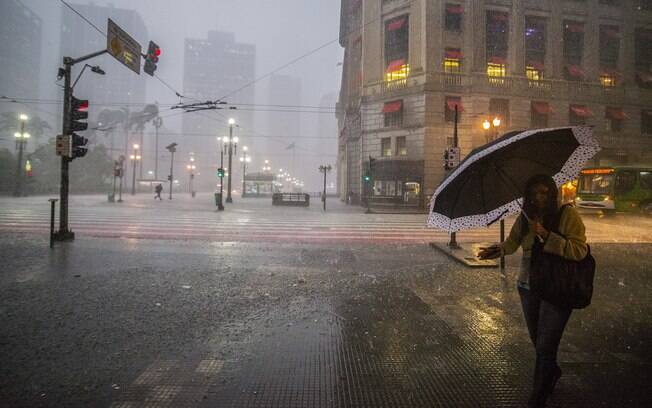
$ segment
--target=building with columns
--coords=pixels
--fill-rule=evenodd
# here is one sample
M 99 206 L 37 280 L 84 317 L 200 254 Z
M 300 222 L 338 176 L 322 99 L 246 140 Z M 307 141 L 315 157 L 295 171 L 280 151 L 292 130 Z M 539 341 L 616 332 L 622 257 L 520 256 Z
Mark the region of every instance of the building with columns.
M 443 151 L 453 144 L 455 108 L 458 112 L 458 141 L 463 156 L 501 134 L 514 130 L 584 124 L 592 125 L 603 147 L 594 164 L 652 164 L 652 1 L 629 0 L 342 0 L 340 43 L 345 51 L 342 82 L 338 104 L 339 139 L 338 156 L 339 191 L 343 200 L 362 201 L 367 197 L 375 204 L 422 207 L 445 175 Z

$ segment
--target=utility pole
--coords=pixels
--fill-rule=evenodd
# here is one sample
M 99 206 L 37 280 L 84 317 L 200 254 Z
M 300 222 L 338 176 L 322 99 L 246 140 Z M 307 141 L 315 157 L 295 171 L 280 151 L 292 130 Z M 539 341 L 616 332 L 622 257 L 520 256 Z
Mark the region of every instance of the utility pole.
M 331 165 L 320 165 L 319 170 L 321 172 L 323 172 L 324 176 L 323 190 L 322 194 L 323 210 L 326 211 L 326 193 L 327 177 L 327 173 L 331 171 L 332 169 Z
M 177 143 L 173 143 L 169 145 L 165 148 L 171 153 L 170 172 L 170 173 L 168 177 L 169 183 L 169 200 L 172 200 L 173 175 L 173 168 L 174 154 L 176 150 Z
M 124 165 L 125 157 L 124 155 L 120 155 L 119 160 L 120 169 L 120 173 L 119 178 L 120 178 L 119 185 L 119 197 L 118 202 L 123 202 L 122 197 L 123 180 L 124 172 Z
M 163 121 L 160 116 L 156 116 L 153 120 L 153 124 L 155 128 L 155 152 L 154 157 L 155 155 L 154 179 L 158 180 L 158 171 L 159 149 L 159 130 L 161 126 L 162 128 Z

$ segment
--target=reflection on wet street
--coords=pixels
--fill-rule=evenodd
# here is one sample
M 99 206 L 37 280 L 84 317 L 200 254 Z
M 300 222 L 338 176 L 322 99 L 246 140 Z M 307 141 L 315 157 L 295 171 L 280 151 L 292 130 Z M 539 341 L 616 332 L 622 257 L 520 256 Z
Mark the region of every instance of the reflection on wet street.
M 3 372 L 0 398 L 11 406 L 214 407 L 522 407 L 531 387 L 534 354 L 522 317 L 514 279 L 520 259 L 510 257 L 504 277 L 498 269 L 466 269 L 425 245 L 256 243 L 210 243 L 133 240 L 88 239 L 48 252 L 38 236 L 16 234 L 2 244 L 10 254 L 2 281 L 0 354 Z M 592 248 L 599 265 L 593 304 L 587 309 L 574 312 L 560 347 L 560 363 L 564 373 L 550 402 L 550 407 L 645 406 L 651 403 L 645 378 L 652 360 L 650 352 L 649 244 L 595 244 Z

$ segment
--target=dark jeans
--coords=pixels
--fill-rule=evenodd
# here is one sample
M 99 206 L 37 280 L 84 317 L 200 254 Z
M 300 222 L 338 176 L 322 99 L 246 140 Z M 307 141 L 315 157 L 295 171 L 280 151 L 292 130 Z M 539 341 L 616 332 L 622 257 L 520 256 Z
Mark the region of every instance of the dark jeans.
M 525 319 L 531 339 L 536 351 L 536 365 L 534 379 L 534 393 L 547 387 L 553 374 L 557 368 L 557 352 L 563 332 L 573 309 L 559 307 L 541 299 L 527 289 L 518 287 Z

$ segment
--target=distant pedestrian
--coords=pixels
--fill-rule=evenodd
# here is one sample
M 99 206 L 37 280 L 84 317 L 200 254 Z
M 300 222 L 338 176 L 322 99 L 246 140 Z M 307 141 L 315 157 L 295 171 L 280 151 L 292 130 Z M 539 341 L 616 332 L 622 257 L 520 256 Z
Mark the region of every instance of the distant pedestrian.
M 163 189 L 162 185 L 160 183 L 156 185 L 155 190 L 156 194 L 154 198 L 157 199 L 162 200 L 161 194 Z
M 479 254 L 480 259 L 491 259 L 514 253 L 520 245 L 523 250 L 523 258 L 517 284 L 527 328 L 536 352 L 536 360 L 533 389 L 528 405 L 532 407 L 544 407 L 562 373 L 557 361 L 557 352 L 564 330 L 572 311 L 571 307 L 562 307 L 541 299 L 536 293 L 531 292 L 529 284 L 532 252 L 536 239 L 544 252 L 560 256 L 568 260 L 577 261 L 584 259 L 588 252 L 584 224 L 578 212 L 571 206 L 559 207 L 557 186 L 551 177 L 543 175 L 533 176 L 527 183 L 524 192 L 523 211 L 514 224 L 507 240 L 501 244 L 482 249 Z M 557 224 L 559 233 L 553 232 Z

